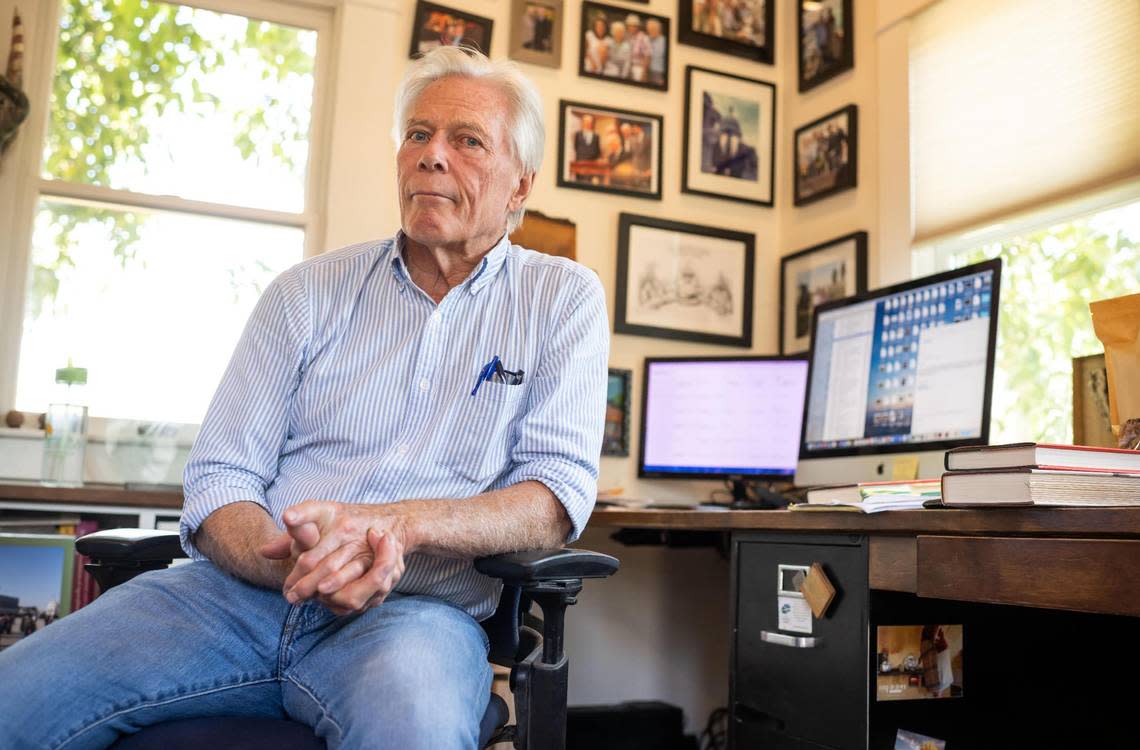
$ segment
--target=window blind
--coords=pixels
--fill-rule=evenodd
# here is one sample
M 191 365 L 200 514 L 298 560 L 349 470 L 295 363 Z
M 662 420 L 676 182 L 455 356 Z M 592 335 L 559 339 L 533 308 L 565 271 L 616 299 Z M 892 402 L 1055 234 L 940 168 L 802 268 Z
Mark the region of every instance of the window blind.
M 1140 0 L 942 0 L 913 17 L 910 33 L 909 98 L 912 200 L 916 242 L 978 226 L 1008 214 L 1067 199 L 1140 174 Z

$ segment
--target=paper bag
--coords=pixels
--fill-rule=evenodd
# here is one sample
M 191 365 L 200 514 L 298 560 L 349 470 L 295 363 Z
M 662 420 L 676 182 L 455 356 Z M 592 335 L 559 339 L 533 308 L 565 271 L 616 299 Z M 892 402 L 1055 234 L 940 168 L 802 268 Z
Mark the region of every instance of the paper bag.
M 1090 303 L 1094 330 L 1105 349 L 1111 425 L 1115 436 L 1120 440 L 1123 435 L 1123 426 L 1128 420 L 1140 418 L 1140 293 L 1126 296 Z

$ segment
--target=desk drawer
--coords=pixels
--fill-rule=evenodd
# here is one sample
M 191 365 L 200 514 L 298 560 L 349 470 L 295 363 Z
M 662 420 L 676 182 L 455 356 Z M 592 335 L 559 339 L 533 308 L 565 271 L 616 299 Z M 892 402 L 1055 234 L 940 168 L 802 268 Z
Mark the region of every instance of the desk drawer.
M 923 597 L 1050 608 L 1086 612 L 1140 616 L 1140 579 L 1134 574 L 1140 567 L 1140 540 L 1118 540 L 988 537 L 919 536 L 917 550 L 917 594 Z
M 861 537 L 839 537 L 831 544 L 824 536 L 799 541 L 793 536 L 774 537 L 768 540 L 738 534 L 734 546 L 735 596 L 732 689 L 737 748 L 747 748 L 744 736 L 760 731 L 782 736 L 789 741 L 776 747 L 824 747 L 839 750 L 862 750 L 866 747 L 869 658 L 868 645 L 868 564 L 866 540 Z M 823 619 L 812 618 L 811 634 L 779 630 L 778 590 L 778 565 L 809 565 L 819 562 L 838 592 Z

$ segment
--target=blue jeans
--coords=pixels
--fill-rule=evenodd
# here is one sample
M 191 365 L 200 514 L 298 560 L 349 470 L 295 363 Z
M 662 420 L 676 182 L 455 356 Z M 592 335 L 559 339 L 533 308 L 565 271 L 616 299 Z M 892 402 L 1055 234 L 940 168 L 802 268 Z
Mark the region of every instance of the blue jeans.
M 314 601 L 290 606 L 279 592 L 258 588 L 232 577 L 208 562 L 194 562 L 142 575 L 107 592 L 89 606 L 58 621 L 0 653 L 0 682 L 8 696 L 0 707 L 0 742 L 6 749 L 104 748 L 124 733 L 167 720 L 208 715 L 289 718 L 312 726 L 331 748 L 476 748 L 480 721 L 489 699 L 491 679 L 486 635 L 477 622 L 462 609 L 432 597 L 394 595 L 379 606 L 357 615 L 339 618 Z

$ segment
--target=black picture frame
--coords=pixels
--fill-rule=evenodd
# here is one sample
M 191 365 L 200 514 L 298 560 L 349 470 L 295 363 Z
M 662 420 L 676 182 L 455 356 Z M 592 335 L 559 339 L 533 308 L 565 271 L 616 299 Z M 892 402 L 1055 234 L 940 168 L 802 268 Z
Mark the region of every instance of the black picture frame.
M 602 4 L 585 0 L 582 5 L 579 35 L 578 76 L 660 91 L 668 91 L 671 50 L 670 18 L 650 14 L 640 10 Z M 656 72 L 651 61 L 644 71 L 644 80 L 637 80 L 637 66 L 630 65 L 627 74 L 605 74 L 606 64 L 601 65 L 601 72 L 597 69 L 599 62 L 592 53 L 591 39 L 597 38 L 594 22 L 600 18 L 606 22 L 606 38 L 611 39 L 610 30 L 613 23 L 620 22 L 624 28 L 630 17 L 637 17 L 643 28 L 642 33 L 647 35 L 650 20 L 660 24 L 660 38 L 664 38 L 664 61 L 662 70 Z
M 773 83 L 694 66 L 687 66 L 685 70 L 685 97 L 682 169 L 682 192 L 695 194 L 769 207 L 774 205 L 775 181 L 775 144 L 777 92 Z M 722 129 L 730 119 L 736 123 L 735 130 L 743 135 L 735 157 L 728 157 L 727 173 L 710 171 L 706 166 L 719 144 L 707 142 L 710 125 L 709 107 L 719 116 Z M 734 102 L 743 109 L 754 103 L 758 109 L 754 129 L 749 125 L 751 119 L 720 112 L 716 106 L 719 99 Z M 752 172 L 755 176 L 750 180 L 747 172 L 734 174 L 742 164 L 738 159 L 742 149 L 752 148 L 757 157 Z M 693 107 L 693 99 L 700 97 L 700 112 Z M 714 84 L 720 88 L 715 94 L 709 92 L 709 87 Z M 701 132 L 700 138 L 693 137 L 693 130 L 699 128 Z M 754 130 L 751 138 L 743 131 Z M 746 144 L 753 139 L 754 148 Z
M 803 93 L 854 68 L 854 30 L 853 0 L 797 0 L 797 31 L 798 90 Z M 839 33 L 826 29 L 827 23 L 820 18 L 826 13 L 834 19 L 837 9 L 841 19 Z
M 493 26 L 493 20 L 457 9 L 420 0 L 416 2 L 410 45 L 409 57 L 413 59 L 443 44 L 440 38 L 432 39 L 433 35 L 438 37 L 445 33 L 442 29 L 431 28 L 435 24 L 445 22 L 449 19 L 456 21 L 462 20 L 466 25 L 475 24 L 479 29 L 479 34 L 463 40 L 457 46 L 467 47 L 476 49 L 489 57 L 491 53 L 491 45 Z
M 628 457 L 630 453 L 630 427 L 632 395 L 632 370 L 627 369 L 609 368 L 608 371 L 606 416 L 601 455 L 606 456 Z M 615 400 L 615 386 L 618 396 Z
M 867 292 L 867 273 L 868 233 L 862 230 L 831 239 L 782 257 L 780 269 L 779 318 L 779 351 L 785 356 L 809 351 L 814 310 L 817 304 Z M 830 284 L 810 278 L 822 272 L 825 276 L 830 271 L 836 271 L 839 278 L 833 278 Z M 843 290 L 830 288 L 838 284 Z
M 663 134 L 663 115 L 614 108 L 567 100 L 559 100 L 558 158 L 557 186 L 657 200 L 662 200 Z M 599 156 L 593 160 L 578 160 L 575 140 L 580 131 L 576 127 L 585 114 L 594 118 Z M 633 144 L 627 154 L 621 129 L 626 125 L 641 129 L 641 145 Z M 616 145 L 623 150 L 616 155 L 606 153 Z M 644 163 L 650 166 L 649 175 L 645 176 Z M 642 148 L 650 150 L 646 158 Z M 610 132 L 615 127 L 617 134 Z
M 858 123 L 858 105 L 851 104 L 834 111 L 796 129 L 792 143 L 793 149 L 793 201 L 795 206 L 805 205 L 857 187 Z M 819 154 L 821 140 L 832 137 L 828 135 L 828 129 L 833 126 L 840 135 L 835 145 L 825 145 L 825 153 Z M 832 163 L 832 154 L 836 153 L 838 163 Z
M 711 50 L 768 64 L 773 64 L 775 52 L 775 8 L 776 0 L 744 0 L 743 5 L 748 6 L 759 4 L 763 6 L 759 14 L 763 16 L 765 33 L 763 44 L 747 43 L 723 36 L 702 31 L 694 27 L 693 0 L 678 0 L 678 43 Z
M 614 332 L 620 333 L 748 348 L 752 347 L 752 338 L 755 261 L 755 234 L 625 213 L 620 213 Z M 688 235 L 686 243 L 671 241 L 670 233 Z M 711 240 L 703 244 L 696 238 Z

